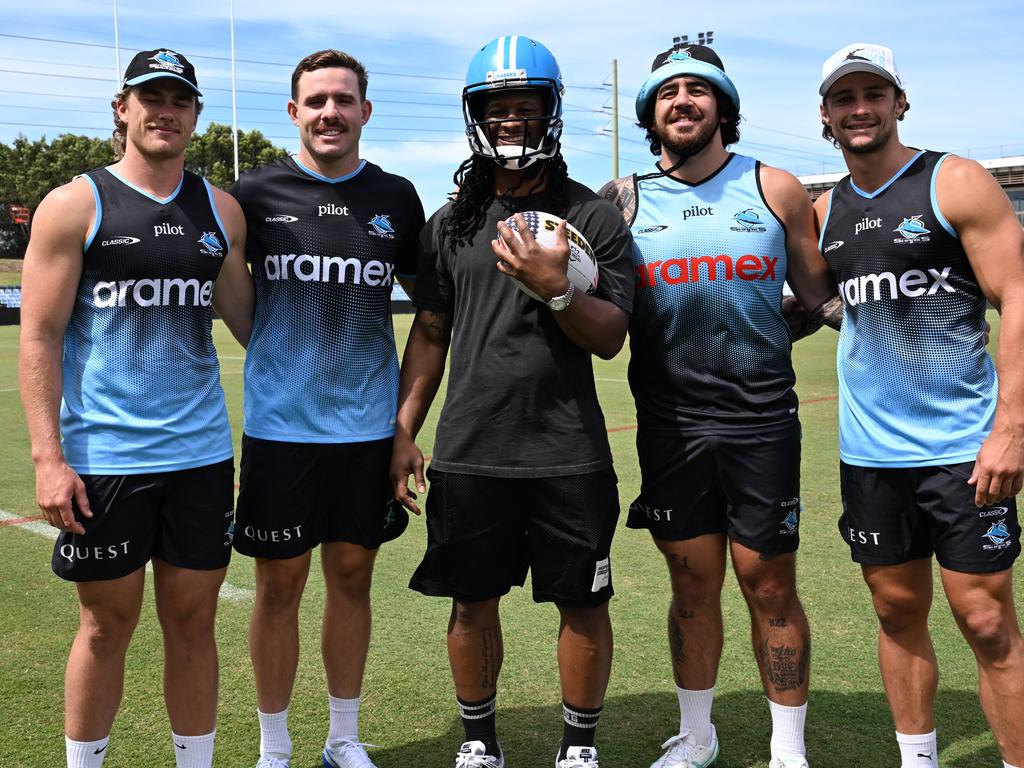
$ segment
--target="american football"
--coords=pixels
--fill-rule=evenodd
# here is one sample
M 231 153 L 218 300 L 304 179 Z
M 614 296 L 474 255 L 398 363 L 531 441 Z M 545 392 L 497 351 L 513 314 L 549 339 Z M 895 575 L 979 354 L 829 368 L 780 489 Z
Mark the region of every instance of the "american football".
M 592 247 L 581 233 L 570 224 L 567 224 L 566 233 L 569 244 L 569 257 L 567 275 L 576 288 L 589 294 L 593 294 L 598 284 L 598 268 Z M 541 211 L 530 211 L 521 213 L 537 242 L 545 247 L 554 247 L 556 243 L 556 230 L 562 219 L 554 215 Z M 518 227 L 514 215 L 504 221 L 519 239 Z M 510 278 L 525 293 L 535 299 L 543 301 L 541 297 L 528 289 L 517 280 Z

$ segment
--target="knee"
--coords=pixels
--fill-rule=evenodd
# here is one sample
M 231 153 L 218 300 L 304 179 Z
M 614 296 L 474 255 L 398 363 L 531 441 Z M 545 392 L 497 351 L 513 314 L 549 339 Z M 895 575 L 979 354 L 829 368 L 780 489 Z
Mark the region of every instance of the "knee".
M 904 591 L 882 591 L 873 593 L 872 599 L 875 612 L 883 632 L 889 635 L 894 635 L 911 630 L 927 629 L 927 624 L 930 602 L 922 600 L 912 593 Z
M 257 588 L 256 601 L 263 610 L 276 613 L 283 612 L 293 612 L 297 610 L 306 582 L 305 576 L 291 575 L 262 576 L 257 582 Z
M 1011 630 L 1010 624 L 998 605 L 973 607 L 967 610 L 957 618 L 964 636 L 979 659 L 991 662 L 998 662 L 1009 657 L 1013 644 L 1013 638 L 1016 632 Z
M 738 577 L 740 587 L 749 606 L 756 611 L 782 616 L 788 614 L 798 603 L 795 580 L 791 573 L 779 572 L 780 573 L 763 574 Z
M 137 622 L 138 614 L 107 613 L 102 615 L 91 613 L 82 616 L 79 630 L 79 634 L 86 642 L 91 652 L 97 655 L 114 656 L 125 652 L 129 644 Z
M 368 597 L 372 585 L 373 561 L 362 558 L 348 558 L 331 564 L 325 568 L 325 577 L 328 593 L 340 593 L 350 598 Z
M 452 628 L 467 631 L 483 625 L 497 622 L 497 600 L 490 600 L 475 602 L 463 602 L 456 600 L 453 604 L 450 623 Z
M 669 561 L 669 568 L 673 598 L 677 605 L 689 607 L 696 606 L 710 602 L 717 603 L 720 598 L 724 576 L 720 574 L 711 574 Z

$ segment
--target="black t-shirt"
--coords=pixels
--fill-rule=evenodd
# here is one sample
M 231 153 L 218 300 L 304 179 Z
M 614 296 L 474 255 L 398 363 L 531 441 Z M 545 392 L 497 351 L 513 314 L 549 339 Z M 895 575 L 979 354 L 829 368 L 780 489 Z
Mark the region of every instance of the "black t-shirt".
M 562 331 L 548 306 L 522 293 L 510 279 L 498 271 L 490 242 L 496 235 L 496 224 L 517 212 L 551 209 L 544 193 L 494 202 L 488 209 L 484 225 L 467 245 L 456 247 L 442 234 L 452 205 L 445 205 L 428 220 L 422 236 L 422 254 L 414 298 L 417 308 L 451 316 L 452 326 L 447 397 L 437 428 L 432 465 L 439 470 L 466 474 L 509 477 L 561 476 L 596 471 L 612 464 L 604 419 L 596 396 L 590 353 L 577 346 Z M 634 289 L 632 237 L 617 209 L 580 184 L 569 181 L 568 221 L 585 236 L 595 251 L 600 279 L 595 295 L 631 312 Z

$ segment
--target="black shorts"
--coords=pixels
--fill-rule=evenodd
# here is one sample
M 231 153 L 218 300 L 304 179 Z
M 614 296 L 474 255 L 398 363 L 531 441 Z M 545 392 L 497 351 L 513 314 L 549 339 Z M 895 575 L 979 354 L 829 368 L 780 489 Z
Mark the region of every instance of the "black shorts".
M 893 565 L 934 555 L 941 566 L 949 570 L 968 573 L 989 573 L 1009 569 L 1019 554 L 1021 529 L 1013 496 L 981 509 L 975 506 L 975 488 L 967 484 L 973 470 L 974 462 L 953 465 L 910 468 L 881 468 L 856 466 L 840 463 L 843 512 L 839 522 L 840 532 L 849 545 L 854 562 L 872 565 Z
M 93 517 L 84 518 L 74 503 L 75 519 L 85 527 L 85 535 L 61 531 L 55 543 L 51 566 L 56 575 L 70 581 L 96 581 L 120 578 L 133 572 L 155 557 L 177 567 L 199 570 L 213 570 L 226 567 L 230 561 L 232 514 L 234 498 L 234 468 L 232 458 L 211 465 L 169 472 L 132 475 L 82 475 Z
M 407 514 L 394 508 L 392 487 L 389 478 L 392 438 L 364 442 L 324 444 L 271 441 L 243 435 L 239 494 L 236 517 L 235 548 L 242 555 L 283 560 L 301 555 L 323 542 L 349 542 L 374 550 L 393 536 L 385 527 L 397 513 L 405 523 Z
M 726 533 L 730 538 L 755 551 L 767 554 L 782 554 L 796 551 L 799 545 L 801 432 L 799 422 L 795 420 L 781 427 L 724 435 L 667 435 L 638 431 L 637 448 L 642 478 L 640 496 L 630 505 L 627 527 L 648 529 L 655 538 L 668 541 L 681 541 L 712 533 Z
M 553 602 L 564 605 L 593 606 L 604 604 L 612 595 L 610 548 L 619 513 L 615 473 L 611 467 L 589 474 L 536 478 L 501 478 L 450 473 L 428 469 L 430 488 L 426 504 L 428 544 L 424 558 L 411 579 L 410 587 L 426 595 L 452 597 L 465 603 L 497 598 L 524 584 L 528 568 L 532 573 L 533 599 L 537 602 Z

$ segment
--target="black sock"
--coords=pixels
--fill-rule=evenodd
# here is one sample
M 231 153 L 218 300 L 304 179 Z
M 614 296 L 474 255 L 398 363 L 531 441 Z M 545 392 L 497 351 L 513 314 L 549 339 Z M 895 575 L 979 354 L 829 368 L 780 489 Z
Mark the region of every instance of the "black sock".
M 497 757 L 498 751 L 495 717 L 496 707 L 496 693 L 484 699 L 473 702 L 457 698 L 465 732 L 465 741 L 472 741 L 477 740 L 484 743 L 489 754 Z
M 563 716 L 564 724 L 563 737 L 558 759 L 564 759 L 567 749 L 574 746 L 594 746 L 596 728 L 603 707 L 588 709 L 574 706 L 563 700 Z

